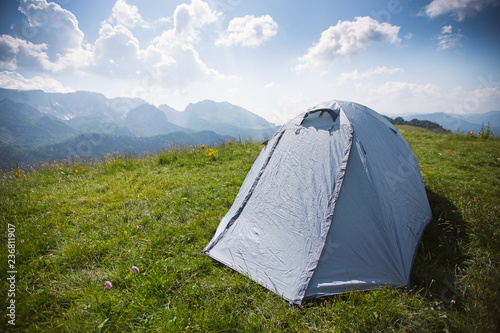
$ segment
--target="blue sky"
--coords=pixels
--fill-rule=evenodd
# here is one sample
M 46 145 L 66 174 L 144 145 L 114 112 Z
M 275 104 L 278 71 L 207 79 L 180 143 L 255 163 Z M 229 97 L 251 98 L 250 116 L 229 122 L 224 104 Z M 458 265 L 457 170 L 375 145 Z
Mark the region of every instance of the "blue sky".
M 81 90 L 99 92 L 111 98 L 120 96 L 139 97 L 155 105 L 166 104 L 182 111 L 187 104 L 206 99 L 230 102 L 244 107 L 279 125 L 308 107 L 329 99 L 349 100 L 366 105 L 381 113 L 390 115 L 439 112 L 462 113 L 481 113 L 500 108 L 500 0 L 353 0 L 349 1 L 331 0 L 294 1 L 276 0 L 189 0 L 185 1 L 133 0 L 60 0 L 52 2 L 45 0 L 2 1 L 0 15 L 0 87 L 16 89 L 40 89 L 50 92 L 67 92 Z

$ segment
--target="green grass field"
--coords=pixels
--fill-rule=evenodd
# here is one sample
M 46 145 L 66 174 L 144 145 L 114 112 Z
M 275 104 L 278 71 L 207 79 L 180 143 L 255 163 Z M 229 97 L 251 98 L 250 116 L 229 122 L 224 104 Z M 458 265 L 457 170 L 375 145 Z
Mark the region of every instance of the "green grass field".
M 101 163 L 72 161 L 44 163 L 35 170 L 27 166 L 0 172 L 0 233 L 1 311 L 0 331 L 25 332 L 283 332 L 345 332 L 382 331 L 419 332 L 466 331 L 490 332 L 500 329 L 500 139 L 437 134 L 417 128 L 402 126 L 401 130 L 419 160 L 434 218 L 426 230 L 415 261 L 410 289 L 385 288 L 316 299 L 294 308 L 278 296 L 249 279 L 199 253 L 211 238 L 220 220 L 228 210 L 252 164 L 262 147 L 259 143 L 226 143 L 213 149 L 204 147 L 186 148 L 149 156 L 109 155 Z M 112 282 L 112 289 L 105 286 L 106 281 Z

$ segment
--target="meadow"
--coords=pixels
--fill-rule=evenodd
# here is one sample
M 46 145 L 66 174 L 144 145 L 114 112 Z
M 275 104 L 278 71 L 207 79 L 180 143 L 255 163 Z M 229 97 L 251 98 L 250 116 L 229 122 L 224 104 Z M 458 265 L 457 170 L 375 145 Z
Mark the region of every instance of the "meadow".
M 50 161 L 36 166 L 20 165 L 0 173 L 0 244 L 1 310 L 0 331 L 9 332 L 358 332 L 492 332 L 500 328 L 500 139 L 454 134 L 440 134 L 409 126 L 398 126 L 418 158 L 434 218 L 426 230 L 418 250 L 408 288 L 384 288 L 321 298 L 305 302 L 302 307 L 291 306 L 281 298 L 244 276 L 200 253 L 212 236 L 220 220 L 228 210 L 253 162 L 262 148 L 260 142 L 226 142 L 214 147 L 185 147 L 143 156 L 110 153 L 102 161 L 88 160 Z

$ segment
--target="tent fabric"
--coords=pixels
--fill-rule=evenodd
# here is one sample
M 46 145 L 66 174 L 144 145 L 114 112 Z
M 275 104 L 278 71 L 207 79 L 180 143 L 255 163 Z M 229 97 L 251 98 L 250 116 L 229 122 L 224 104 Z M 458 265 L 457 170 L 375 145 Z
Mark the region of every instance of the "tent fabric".
M 417 161 L 411 149 L 397 129 L 383 117 L 371 109 L 352 102 L 329 101 L 308 109 L 281 127 L 266 144 L 246 177 L 232 206 L 221 221 L 212 239 L 203 251 L 214 259 L 249 277 L 293 303 L 300 304 L 307 299 L 355 290 L 365 290 L 386 285 L 398 287 L 408 284 L 415 253 L 423 231 L 431 218 L 431 212 Z

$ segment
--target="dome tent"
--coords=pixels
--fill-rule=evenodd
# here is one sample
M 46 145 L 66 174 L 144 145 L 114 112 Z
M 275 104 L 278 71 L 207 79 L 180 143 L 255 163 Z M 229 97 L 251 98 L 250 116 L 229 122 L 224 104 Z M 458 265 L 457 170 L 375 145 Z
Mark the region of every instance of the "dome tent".
M 424 229 L 431 219 L 431 212 L 417 161 L 411 149 L 398 130 L 383 117 L 369 108 L 352 102 L 329 101 L 309 109 L 282 126 L 266 144 L 250 170 L 232 206 L 220 223 L 204 252 L 214 259 L 249 277 L 293 303 L 300 304 L 306 299 L 341 293 L 351 290 L 364 290 L 385 286 L 403 286 L 409 283 L 410 273 L 417 247 Z

